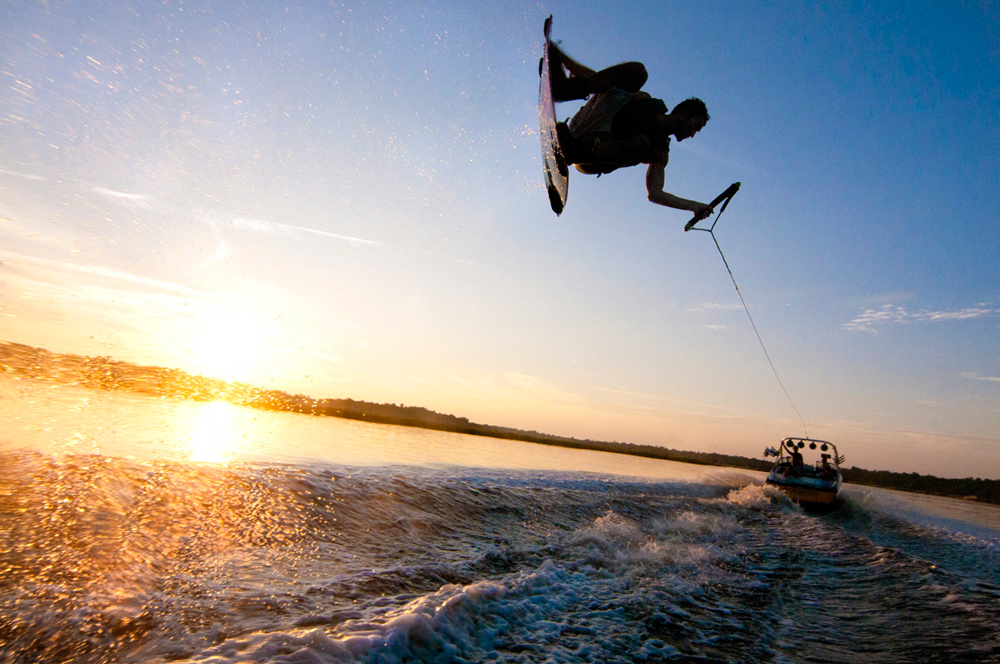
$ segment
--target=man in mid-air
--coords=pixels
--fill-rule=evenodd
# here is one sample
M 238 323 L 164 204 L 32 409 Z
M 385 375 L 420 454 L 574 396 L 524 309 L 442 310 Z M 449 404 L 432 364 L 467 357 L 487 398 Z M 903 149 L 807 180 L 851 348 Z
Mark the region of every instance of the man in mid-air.
M 644 66 L 637 62 L 626 62 L 596 72 L 566 56 L 556 45 L 550 42 L 549 54 L 553 99 L 559 101 L 590 98 L 568 123 L 557 124 L 558 139 L 567 163 L 574 164 L 580 172 L 599 175 L 624 167 L 647 164 L 646 185 L 648 200 L 659 205 L 693 212 L 697 218 L 706 218 L 714 212 L 710 205 L 676 196 L 664 191 L 665 169 L 669 159 L 669 145 L 672 136 L 679 142 L 692 137 L 705 126 L 709 118 L 706 106 L 700 99 L 692 98 L 680 103 L 669 114 L 664 102 L 640 90 L 648 76 Z

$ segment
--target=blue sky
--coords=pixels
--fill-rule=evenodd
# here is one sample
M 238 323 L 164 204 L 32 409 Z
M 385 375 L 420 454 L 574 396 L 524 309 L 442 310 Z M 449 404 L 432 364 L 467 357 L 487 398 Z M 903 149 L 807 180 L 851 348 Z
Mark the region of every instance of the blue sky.
M 419 405 L 479 421 L 573 436 L 756 456 L 783 436 L 807 434 L 836 441 L 852 466 L 1000 479 L 1000 290 L 997 275 L 1000 184 L 1000 11 L 974 3 L 532 3 L 264 3 L 232 9 L 196 3 L 48 3 L 0 8 L 0 339 L 189 370 L 307 394 Z M 640 59 L 651 73 L 645 89 L 671 106 L 692 95 L 705 99 L 713 119 L 696 138 L 673 146 L 666 189 L 705 202 L 736 180 L 744 184 L 717 228 L 717 235 L 780 377 L 806 425 L 780 389 L 709 235 L 681 232 L 688 215 L 647 203 L 639 167 L 601 177 L 571 175 L 569 205 L 561 218 L 551 214 L 541 180 L 536 99 L 542 21 L 550 14 L 566 52 L 594 67 Z

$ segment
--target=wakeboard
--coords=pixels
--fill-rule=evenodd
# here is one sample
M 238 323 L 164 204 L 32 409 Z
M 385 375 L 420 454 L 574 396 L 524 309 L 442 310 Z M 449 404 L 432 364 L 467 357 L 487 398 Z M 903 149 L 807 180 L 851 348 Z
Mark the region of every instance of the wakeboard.
M 544 178 L 552 210 L 559 216 L 565 207 L 568 195 L 568 166 L 558 139 L 554 101 L 551 85 L 549 52 L 552 17 L 551 15 L 544 21 L 544 34 L 545 40 L 540 67 L 539 102 L 539 122 Z

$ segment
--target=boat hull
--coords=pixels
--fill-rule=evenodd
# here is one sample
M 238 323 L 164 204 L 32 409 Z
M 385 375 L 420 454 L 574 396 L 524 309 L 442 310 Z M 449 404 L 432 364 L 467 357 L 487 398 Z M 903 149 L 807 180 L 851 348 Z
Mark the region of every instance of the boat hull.
M 837 497 L 839 487 L 827 488 L 812 487 L 799 484 L 775 480 L 768 478 L 767 483 L 778 488 L 783 492 L 794 502 L 802 504 L 828 506 L 833 504 Z

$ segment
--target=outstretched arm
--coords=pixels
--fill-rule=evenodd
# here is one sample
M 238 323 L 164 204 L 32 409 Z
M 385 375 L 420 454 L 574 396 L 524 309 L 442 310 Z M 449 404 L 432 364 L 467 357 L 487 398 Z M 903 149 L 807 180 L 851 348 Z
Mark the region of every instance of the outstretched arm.
M 649 164 L 646 175 L 647 198 L 651 202 L 668 207 L 690 211 L 702 218 L 708 217 L 713 211 L 712 207 L 703 203 L 679 197 L 664 191 L 666 162 L 653 162 Z

